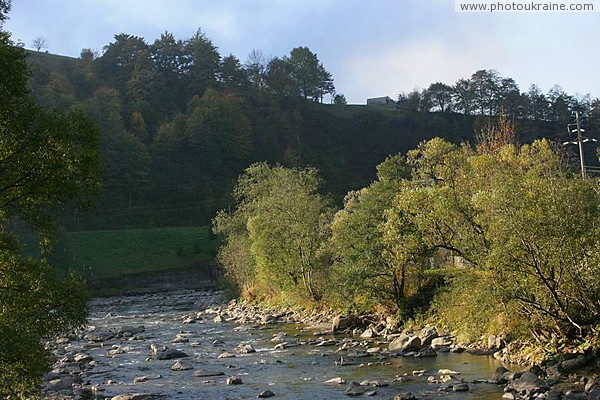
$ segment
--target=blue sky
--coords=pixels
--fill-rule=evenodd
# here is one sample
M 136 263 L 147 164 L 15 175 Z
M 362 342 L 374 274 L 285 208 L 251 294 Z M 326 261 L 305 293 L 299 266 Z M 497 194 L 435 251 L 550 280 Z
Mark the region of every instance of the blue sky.
M 308 46 L 319 58 L 333 75 L 338 92 L 345 94 L 350 103 L 364 103 L 367 97 L 388 95 L 393 97 L 416 88 L 423 88 L 436 81 L 452 84 L 459 78 L 467 77 L 478 69 L 497 69 L 502 75 L 514 78 L 523 91 L 536 82 L 545 92 L 558 83 L 568 92 L 600 96 L 600 80 L 597 73 L 599 61 L 600 13 L 455 13 L 453 0 L 223 0 L 217 1 L 189 0 L 156 1 L 151 0 L 14 0 L 5 28 L 28 47 L 36 36 L 47 37 L 49 52 L 77 57 L 82 48 L 90 48 L 100 51 L 117 34 L 123 32 L 141 36 L 150 43 L 164 31 L 173 32 L 177 38 L 188 38 L 200 27 L 219 49 L 221 55 L 233 54 L 244 61 L 251 49 L 260 49 L 267 55 L 280 56 L 288 53 L 293 47 Z

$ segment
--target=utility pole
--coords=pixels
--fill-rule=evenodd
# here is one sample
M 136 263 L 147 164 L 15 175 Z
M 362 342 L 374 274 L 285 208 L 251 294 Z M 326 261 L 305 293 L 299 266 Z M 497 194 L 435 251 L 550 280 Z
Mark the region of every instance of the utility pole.
M 581 126 L 580 115 L 579 111 L 575 111 L 576 116 L 576 120 L 577 140 L 579 149 L 580 161 L 582 177 L 584 179 L 588 178 L 586 173 L 584 158 L 583 143 L 583 139 L 581 133 Z
M 585 165 L 584 156 L 583 143 L 591 141 L 596 142 L 598 140 L 594 139 L 585 138 L 582 134 L 585 130 L 581 128 L 581 120 L 579 111 L 574 111 L 576 120 L 575 124 L 567 124 L 567 129 L 570 135 L 572 133 L 577 133 L 577 141 L 567 141 L 562 144 L 565 145 L 571 144 L 578 145 L 579 151 L 580 162 L 582 178 L 585 179 L 587 178 L 587 173 Z

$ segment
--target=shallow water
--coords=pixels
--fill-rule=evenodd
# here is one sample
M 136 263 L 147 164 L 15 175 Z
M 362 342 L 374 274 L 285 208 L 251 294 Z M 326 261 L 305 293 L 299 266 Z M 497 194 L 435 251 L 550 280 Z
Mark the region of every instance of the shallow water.
M 274 350 L 273 335 L 282 332 L 301 341 L 315 340 L 315 329 L 302 325 L 242 325 L 232 322 L 214 322 L 211 314 L 192 324 L 182 324 L 182 317 L 204 309 L 215 301 L 215 296 L 200 292 L 179 292 L 166 294 L 99 299 L 91 303 L 90 323 L 99 331 L 109 330 L 118 331 L 122 326 L 144 325 L 145 330 L 136 340 L 115 338 L 105 342 L 99 347 L 90 346 L 85 340 L 70 343 L 71 350 L 85 352 L 94 358 L 96 366 L 87 372 L 84 380 L 103 389 L 97 396 L 109 397 L 120 394 L 143 393 L 161 394 L 170 399 L 249 399 L 268 389 L 275 393 L 277 399 L 344 399 L 351 398 L 344 394 L 347 384 L 327 385 L 322 382 L 338 376 L 349 382 L 366 380 L 384 382 L 389 386 L 374 387 L 374 399 L 391 399 L 398 393 L 411 391 L 420 398 L 469 399 L 501 399 L 504 387 L 485 383 L 471 383 L 479 379 L 489 379 L 500 363 L 491 357 L 466 354 L 443 353 L 431 358 L 400 357 L 379 359 L 375 356 L 352 358 L 344 351 L 337 352 L 339 346 L 321 347 L 306 344 L 281 350 Z M 153 343 L 184 351 L 190 356 L 181 360 L 193 364 L 193 370 L 175 371 L 169 370 L 176 360 L 155 360 L 149 347 Z M 446 390 L 447 384 L 426 383 L 429 376 L 436 376 L 441 367 L 461 372 L 457 377 L 468 383 L 470 391 L 458 393 Z M 238 354 L 233 350 L 241 343 L 249 343 L 256 349 L 256 353 Z M 225 376 L 207 377 L 192 377 L 193 372 L 198 370 L 223 372 Z M 171 343 L 180 331 L 188 334 L 189 343 Z M 114 346 L 129 347 L 126 353 L 109 356 L 107 353 Z M 374 339 L 360 348 L 376 347 L 387 348 L 387 343 Z M 160 374 L 160 379 L 134 383 L 135 377 Z M 225 385 L 228 376 L 239 376 L 244 382 L 240 385 Z M 341 357 L 356 365 L 334 365 Z M 235 353 L 233 358 L 216 358 L 222 352 Z M 412 376 L 414 370 L 425 370 L 424 376 Z

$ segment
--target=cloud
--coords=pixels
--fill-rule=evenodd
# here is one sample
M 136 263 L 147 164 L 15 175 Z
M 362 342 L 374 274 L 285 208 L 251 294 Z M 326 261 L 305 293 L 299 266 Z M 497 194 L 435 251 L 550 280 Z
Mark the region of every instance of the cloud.
M 476 69 L 495 69 L 504 60 L 508 57 L 502 49 L 487 47 L 475 44 L 466 47 L 462 50 L 452 48 L 440 41 L 430 41 L 408 44 L 403 46 L 387 47 L 375 52 L 356 54 L 343 61 L 337 72 L 336 86 L 343 92 L 351 103 L 366 103 L 365 94 L 369 97 L 384 96 L 396 97 L 400 92 L 407 92 L 417 88 L 426 88 L 430 83 L 438 81 L 450 84 L 461 78 L 470 76 Z

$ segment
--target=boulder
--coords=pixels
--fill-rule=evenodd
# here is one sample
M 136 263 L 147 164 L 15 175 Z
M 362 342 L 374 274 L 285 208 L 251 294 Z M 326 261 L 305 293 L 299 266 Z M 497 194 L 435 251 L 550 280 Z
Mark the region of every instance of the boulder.
M 434 327 L 426 327 L 421 330 L 418 335 L 422 346 L 430 345 L 431 344 L 433 339 L 436 339 L 439 335 L 436 328 Z
M 529 396 L 547 391 L 549 388 L 547 384 L 543 381 L 538 378 L 534 373 L 526 371 L 519 378 L 512 381 L 507 387 L 515 391 L 520 394 Z
M 426 357 L 436 357 L 437 355 L 436 351 L 435 351 L 431 346 L 427 345 L 423 347 L 416 353 L 414 355 L 415 358 Z
M 493 382 L 497 384 L 503 384 L 507 383 L 507 381 L 504 377 L 504 375 L 510 371 L 504 367 L 500 366 L 502 367 L 498 367 L 492 376 L 492 382 Z
M 268 390 L 266 390 L 257 395 L 258 398 L 267 398 L 275 396 L 275 395 L 272 391 Z
M 363 338 L 368 339 L 366 338 L 371 338 L 376 335 L 375 334 L 373 330 L 374 329 L 368 328 L 361 333 L 360 337 Z
M 333 317 L 331 331 L 333 333 L 350 330 L 356 326 L 358 321 L 355 317 L 349 316 L 340 316 Z
M 574 358 L 569 359 L 564 361 L 560 364 L 562 368 L 565 372 L 571 372 L 583 367 L 587 365 L 590 361 L 590 359 L 583 354 L 579 354 Z
M 437 337 L 431 340 L 431 346 L 435 348 L 435 347 L 442 346 L 451 346 L 454 342 L 454 340 L 449 336 L 443 336 L 441 337 Z
M 399 337 L 393 340 L 389 345 L 389 351 L 394 352 L 414 351 L 418 351 L 421 347 L 421 339 L 417 336 L 411 336 L 403 334 Z

